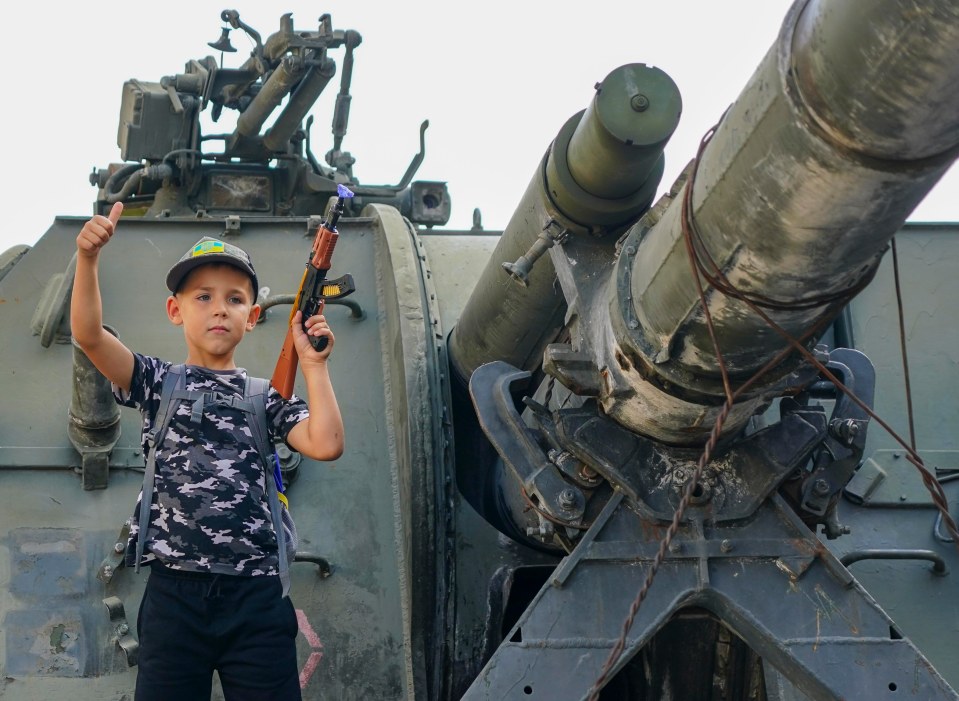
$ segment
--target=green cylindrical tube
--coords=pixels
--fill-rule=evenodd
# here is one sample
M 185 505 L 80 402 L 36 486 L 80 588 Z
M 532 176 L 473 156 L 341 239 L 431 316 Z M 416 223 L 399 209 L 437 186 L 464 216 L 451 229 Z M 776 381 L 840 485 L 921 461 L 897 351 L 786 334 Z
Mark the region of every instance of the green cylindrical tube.
M 680 119 L 681 99 L 674 83 L 660 70 L 640 64 L 630 64 L 613 70 L 599 86 L 590 107 L 566 121 L 531 181 L 480 278 L 452 333 L 449 350 L 454 366 L 465 380 L 477 366 L 499 359 L 523 369 L 533 369 L 542 362 L 542 352 L 563 324 L 567 303 L 557 283 L 550 255 L 542 255 L 544 229 L 576 236 L 599 235 L 620 231 L 649 208 L 663 173 L 663 147 Z M 525 258 L 535 260 L 528 278 L 520 282 L 505 273 L 502 266 Z M 614 240 L 610 236 L 609 254 L 612 258 Z
M 603 81 L 569 141 L 567 156 L 570 173 L 578 185 L 592 195 L 606 199 L 617 199 L 629 196 L 644 186 L 662 154 L 666 143 L 678 124 L 682 105 L 679 91 L 672 79 L 660 69 L 640 64 L 629 64 L 615 69 Z

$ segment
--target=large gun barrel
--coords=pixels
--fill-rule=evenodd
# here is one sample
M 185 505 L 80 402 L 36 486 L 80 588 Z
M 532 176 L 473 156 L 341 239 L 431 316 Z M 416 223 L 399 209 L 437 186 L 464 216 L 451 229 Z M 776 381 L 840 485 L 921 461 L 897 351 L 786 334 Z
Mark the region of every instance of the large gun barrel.
M 767 302 L 769 316 L 796 339 L 837 316 L 851 292 L 869 280 L 894 233 L 955 159 L 959 136 L 959 93 L 953 87 L 959 79 L 959 8 L 952 2 L 929 3 L 916 15 L 914 4 L 891 0 L 852 9 L 848 3 L 798 2 L 787 17 L 780 38 L 723 119 L 698 162 L 690 205 L 705 250 L 735 287 Z M 618 330 L 610 346 L 595 350 L 599 366 L 611 368 L 602 400 L 609 414 L 631 428 L 670 442 L 702 442 L 708 435 L 723 395 L 718 363 L 693 280 L 683 231 L 682 195 L 677 197 L 653 227 L 636 226 L 623 249 L 636 251 L 619 262 L 629 268 L 628 285 L 613 289 L 610 324 Z M 706 294 L 717 338 L 730 375 L 743 381 L 787 346 L 787 342 L 743 302 L 711 289 Z M 739 428 L 760 403 L 762 391 L 791 369 L 787 362 L 737 408 L 729 430 Z M 618 354 L 631 360 L 628 367 L 609 361 Z M 638 394 L 623 401 L 625 387 Z M 658 387 L 669 386 L 668 399 Z
M 778 40 L 721 122 L 696 163 L 690 215 L 701 234 L 701 246 L 735 288 L 772 303 L 769 316 L 794 337 L 825 326 L 841 309 L 847 293 L 869 280 L 893 234 L 955 159 L 959 139 L 959 61 L 959 7 L 947 0 L 924 4 L 921 11 L 901 0 L 868 3 L 866 8 L 813 0 L 794 4 Z M 540 364 L 543 351 L 565 321 L 569 328 L 571 351 L 547 359 L 550 372 L 585 394 L 597 396 L 607 414 L 629 429 L 672 444 L 704 443 L 724 398 L 721 375 L 691 269 L 683 230 L 685 182 L 678 182 L 674 193 L 631 228 L 619 248 L 615 265 L 607 267 L 614 251 L 598 257 L 584 237 L 573 237 L 550 249 L 552 269 L 538 267 L 521 306 L 501 270 L 494 285 L 491 270 L 526 245 L 533 230 L 549 225 L 545 211 L 530 206 L 528 192 L 453 333 L 451 352 L 461 373 L 498 358 L 529 371 Z M 775 357 L 788 344 L 746 305 L 706 285 L 706 298 L 730 377 L 742 380 Z M 630 165 L 592 145 L 567 149 L 569 170 L 580 181 L 579 157 L 603 153 L 588 162 L 589 195 L 620 196 L 635 186 Z M 775 385 L 797 365 L 786 361 L 733 409 L 727 423 L 730 432 L 742 427 Z M 553 195 L 550 161 L 560 152 L 555 146 L 534 182 Z M 616 222 L 579 209 L 577 223 L 589 230 Z M 592 366 L 594 380 L 582 382 L 584 362 Z M 518 220 L 529 225 L 522 233 L 514 231 Z M 554 272 L 562 286 L 562 296 L 554 288 Z

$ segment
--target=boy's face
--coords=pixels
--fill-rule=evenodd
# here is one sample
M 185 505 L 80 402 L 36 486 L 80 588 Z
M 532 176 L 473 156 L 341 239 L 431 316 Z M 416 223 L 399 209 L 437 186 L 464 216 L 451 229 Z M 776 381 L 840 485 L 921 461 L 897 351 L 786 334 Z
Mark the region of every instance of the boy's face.
M 224 264 L 201 265 L 190 272 L 177 293 L 166 301 L 168 316 L 174 325 L 183 326 L 188 352 L 187 363 L 217 369 L 230 369 L 234 367 L 233 352 L 245 333 L 253 329 L 260 313 L 260 306 L 253 303 L 252 283 L 249 276 L 232 266 Z

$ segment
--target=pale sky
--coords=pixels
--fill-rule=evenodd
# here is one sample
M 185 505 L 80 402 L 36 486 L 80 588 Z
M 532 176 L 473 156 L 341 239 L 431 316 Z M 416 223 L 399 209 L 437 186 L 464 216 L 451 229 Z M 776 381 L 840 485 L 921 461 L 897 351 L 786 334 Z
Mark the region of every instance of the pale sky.
M 160 4 L 105 0 L 94 3 L 6 3 L 0 10 L 7 64 L 2 121 L 7 174 L 1 191 L 6 223 L 0 232 L 0 252 L 16 244 L 34 244 L 58 214 L 88 216 L 97 190 L 87 182 L 91 170 L 120 160 L 116 143 L 118 110 L 123 82 L 131 77 L 152 82 L 183 71 L 186 61 L 217 53 L 205 44 L 219 37 L 221 9 L 232 8 L 265 38 L 279 28 L 280 14 L 291 11 L 295 28 L 315 30 L 320 13 L 330 12 L 335 29 L 356 29 L 364 37 L 355 54 L 350 127 L 343 145 L 356 159 L 354 173 L 365 184 L 397 183 L 417 150 L 419 122 L 429 118 L 425 160 L 415 178 L 448 181 L 454 210 L 448 228 L 470 228 L 473 208 L 480 207 L 486 229 L 503 229 L 542 156 L 564 121 L 590 103 L 596 83 L 621 64 L 640 62 L 663 69 L 677 82 L 683 98 L 683 118 L 666 151 L 666 173 L 658 191 L 664 192 L 695 151 L 700 138 L 736 97 L 775 39 L 790 3 L 785 0 L 632 0 L 472 2 L 445 0 L 327 2 L 224 2 L 169 0 Z M 959 221 L 959 175 L 954 167 L 910 218 L 915 221 Z M 339 87 L 339 72 L 314 108 L 313 149 L 320 160 L 331 145 L 332 100 Z M 251 42 L 237 30 L 230 36 L 239 52 L 227 55 L 225 67 L 237 67 L 249 54 Z M 217 125 L 205 121 L 204 132 L 232 130 L 225 117 Z M 341 68 L 343 53 L 332 54 Z

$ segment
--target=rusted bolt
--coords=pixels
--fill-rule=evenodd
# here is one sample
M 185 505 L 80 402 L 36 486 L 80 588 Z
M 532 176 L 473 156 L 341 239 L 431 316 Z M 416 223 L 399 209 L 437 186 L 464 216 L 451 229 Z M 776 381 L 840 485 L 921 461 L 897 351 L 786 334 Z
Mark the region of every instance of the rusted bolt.
M 814 493 L 820 496 L 824 496 L 828 494 L 830 490 L 829 483 L 824 479 L 820 478 L 815 481 L 813 487 Z
M 728 539 L 723 539 L 720 545 L 720 548 L 723 553 L 728 553 L 733 550 L 733 546 L 732 542 Z
M 559 495 L 559 503 L 562 508 L 566 509 L 570 509 L 576 504 L 576 496 L 574 490 L 566 488 Z
M 643 112 L 651 106 L 649 100 L 644 94 L 637 94 L 631 98 L 630 104 L 633 110 L 639 112 Z
M 681 468 L 674 470 L 674 478 L 676 482 L 681 483 L 685 483 L 687 479 L 687 475 L 685 470 Z
M 584 463 L 580 465 L 579 473 L 578 473 L 581 478 L 587 481 L 593 481 L 598 479 L 598 473 L 592 468 Z

